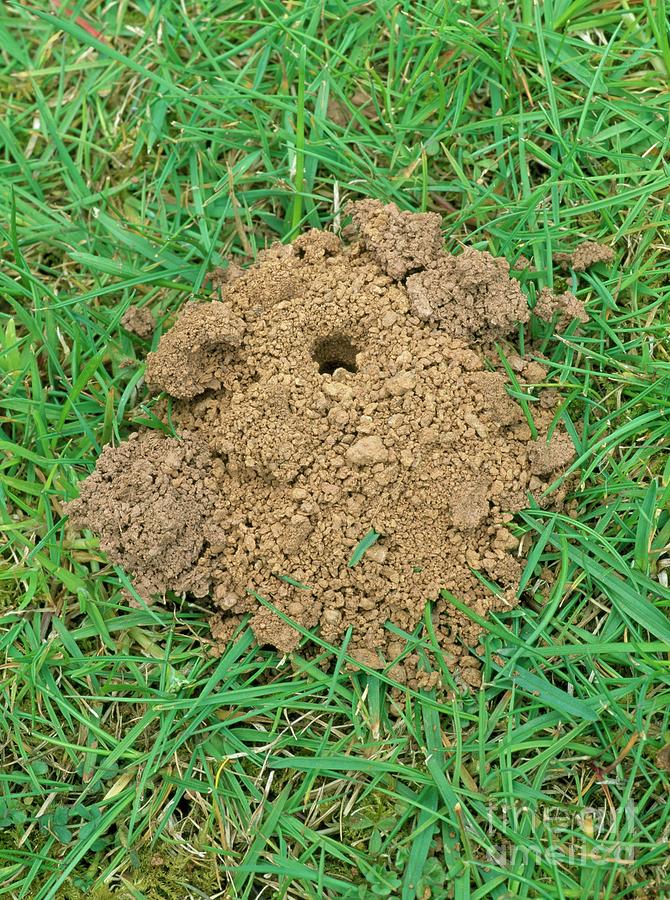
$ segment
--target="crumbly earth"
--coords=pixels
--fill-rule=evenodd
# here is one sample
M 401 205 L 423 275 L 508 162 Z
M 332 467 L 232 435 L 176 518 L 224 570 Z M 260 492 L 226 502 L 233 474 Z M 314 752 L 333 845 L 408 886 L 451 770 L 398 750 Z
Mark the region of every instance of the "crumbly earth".
M 68 510 L 75 524 L 99 532 L 104 551 L 134 575 L 136 589 L 148 599 L 170 590 L 212 597 L 212 636 L 225 644 L 247 613 L 258 641 L 290 653 L 302 635 L 258 601 L 260 594 L 306 630 L 318 626 L 322 637 L 335 644 L 353 626 L 349 650 L 358 661 L 376 668 L 397 657 L 404 645 L 384 623 L 411 633 L 421 621 L 427 599 L 432 599 L 435 630 L 448 663 L 465 683 L 477 683 L 476 660 L 468 654 L 482 631 L 439 593 L 444 588 L 480 614 L 513 608 L 522 565 L 509 524 L 531 495 L 538 499 L 575 456 L 570 440 L 557 429 L 547 443 L 556 398 L 543 390 L 532 407 L 539 438 L 534 441 L 523 411 L 506 391 L 506 375 L 486 367 L 483 348 L 529 318 L 528 305 L 506 262 L 472 249 L 455 256 L 443 252 L 437 215 L 413 215 L 368 199 L 352 206 L 359 239 L 345 245 L 334 234 L 310 230 L 288 246 L 274 245 L 249 268 L 213 279 L 218 300 L 186 306 L 147 361 L 146 382 L 174 397 L 171 420 L 179 437 L 145 432 L 104 453 Z M 539 384 L 547 374 L 540 364 L 515 356 L 512 365 L 521 383 Z M 372 529 L 380 536 L 352 566 L 354 550 Z M 569 303 L 570 313 L 583 319 L 583 307 Z M 559 504 L 563 496 L 554 491 L 549 502 Z M 474 573 L 498 586 L 493 592 Z
M 556 331 L 563 332 L 572 321 L 577 320 L 582 323 L 588 321 L 589 317 L 582 303 L 569 290 L 559 294 L 554 293 L 548 288 L 543 288 L 540 293 L 533 311 L 539 317 L 548 321 L 556 320 Z
M 555 265 L 574 269 L 577 272 L 583 272 L 592 266 L 599 263 L 610 264 L 614 259 L 614 250 L 608 245 L 592 241 L 584 241 L 571 253 L 560 252 L 554 254 L 553 260 Z
M 500 338 L 511 331 L 518 322 L 528 321 L 529 315 L 527 302 L 517 282 L 509 278 L 509 265 L 505 259 L 494 257 L 488 253 L 468 248 L 457 257 L 441 253 L 420 272 L 409 277 L 406 282 L 411 312 L 421 320 L 438 324 L 442 333 L 457 338 L 463 338 L 471 345 Z
M 206 446 L 185 433 L 181 439 L 164 437 L 159 431 L 133 434 L 116 449 L 109 445 L 103 449 L 94 471 L 81 485 L 80 497 L 68 504 L 68 513 L 79 525 L 99 532 L 102 548 L 113 561 L 124 565 L 134 575 L 134 585 L 139 594 L 148 598 L 172 590 L 178 593 L 187 592 L 199 597 L 207 594 L 210 586 L 209 572 L 199 565 L 206 543 L 217 539 L 218 534 L 212 523 L 219 494 L 219 486 L 213 472 L 213 460 Z
M 128 331 L 135 334 L 144 339 L 150 338 L 156 328 L 156 323 L 151 310 L 147 307 L 130 306 L 124 314 L 121 320 L 122 326 Z
M 614 251 L 610 246 L 591 241 L 585 241 L 580 244 L 572 254 L 572 266 L 576 272 L 582 272 L 594 265 L 600 263 L 608 264 L 612 262 L 614 258 Z

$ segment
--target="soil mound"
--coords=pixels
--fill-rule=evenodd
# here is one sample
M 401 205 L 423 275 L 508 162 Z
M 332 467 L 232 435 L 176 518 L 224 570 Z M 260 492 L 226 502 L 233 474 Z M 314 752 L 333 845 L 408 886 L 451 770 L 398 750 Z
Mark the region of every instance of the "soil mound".
M 529 493 L 537 498 L 573 458 L 572 444 L 559 430 L 546 442 L 555 398 L 541 390 L 532 411 L 539 438 L 534 441 L 523 411 L 506 391 L 507 377 L 485 365 L 483 347 L 530 317 L 527 302 L 505 261 L 471 249 L 455 257 L 443 251 L 437 215 L 413 215 L 368 199 L 352 206 L 359 239 L 345 245 L 334 234 L 310 230 L 288 246 L 273 245 L 248 269 L 213 278 L 219 297 L 211 303 L 188 304 L 147 361 L 147 383 L 173 396 L 172 416 L 179 438 L 146 432 L 103 454 L 68 510 L 74 522 L 100 533 L 102 549 L 134 575 L 136 588 L 148 599 L 169 590 L 213 597 L 212 633 L 224 643 L 247 613 L 259 642 L 291 652 L 301 635 L 259 602 L 254 592 L 268 599 L 303 628 L 319 627 L 322 637 L 336 643 L 352 624 L 351 653 L 364 664 L 380 667 L 401 652 L 403 644 L 384 627 L 387 621 L 410 633 L 420 623 L 426 602 L 445 587 L 480 614 L 513 607 L 521 568 L 516 540 L 507 528 L 513 513 L 527 506 Z M 445 599 L 436 599 L 433 615 L 436 632 L 450 664 L 467 683 L 478 680 L 464 646 L 476 645 L 481 631 Z M 514 357 L 514 367 L 521 382 L 539 382 L 546 374 L 539 364 Z M 584 318 L 582 305 L 545 297 L 545 305 Z M 499 587 L 495 594 L 473 572 Z

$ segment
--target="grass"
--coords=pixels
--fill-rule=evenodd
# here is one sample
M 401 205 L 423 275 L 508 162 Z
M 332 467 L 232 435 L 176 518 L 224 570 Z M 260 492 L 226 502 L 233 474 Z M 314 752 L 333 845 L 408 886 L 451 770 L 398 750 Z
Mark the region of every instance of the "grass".
M 0 895 L 15 898 L 368 898 L 639 898 L 668 896 L 670 701 L 668 591 L 670 516 L 668 297 L 670 292 L 668 126 L 670 55 L 666 4 L 658 0 L 439 3 L 237 0 L 8 1 L 0 9 L 0 518 L 1 522 Z M 125 333 L 119 321 L 130 304 L 148 305 L 163 323 L 194 293 L 201 296 L 207 270 L 232 256 L 245 260 L 270 241 L 341 221 L 346 200 L 368 195 L 443 214 L 449 247 L 464 243 L 535 263 L 520 277 L 532 303 L 540 287 L 554 284 L 551 257 L 585 238 L 605 239 L 616 247 L 617 267 L 567 279 L 592 312 L 589 324 L 560 338 L 536 322 L 518 337 L 521 350 L 531 339 L 551 361 L 548 382 L 562 394 L 560 414 L 577 447 L 577 518 L 529 508 L 516 523 L 530 549 L 523 581 L 524 606 L 486 623 L 482 691 L 467 695 L 398 689 L 384 673 L 347 671 L 346 644 L 284 659 L 254 646 L 246 629 L 219 660 L 208 655 L 206 618 L 196 607 L 134 607 L 127 575 L 105 563 L 93 536 L 70 531 L 60 511 L 105 444 L 156 420 L 140 379 L 148 344 Z M 425 630 L 408 637 L 409 648 L 431 646 L 430 618 Z

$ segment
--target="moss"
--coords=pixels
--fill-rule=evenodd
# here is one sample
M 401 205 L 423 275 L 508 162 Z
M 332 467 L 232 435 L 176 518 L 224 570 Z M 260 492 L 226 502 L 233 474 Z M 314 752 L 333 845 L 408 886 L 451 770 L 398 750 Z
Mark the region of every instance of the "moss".
M 140 855 L 138 866 L 127 870 L 122 874 L 125 882 L 143 893 L 147 900 L 185 900 L 202 897 L 209 898 L 212 894 L 221 890 L 221 884 L 217 876 L 218 862 L 215 854 L 209 853 L 204 857 L 182 854 L 174 854 L 167 848 L 148 850 Z M 123 892 L 115 896 L 123 896 Z
M 105 885 L 100 886 L 86 891 L 82 890 L 76 886 L 68 879 L 68 882 L 60 888 L 56 895 L 56 900 L 119 900 L 120 895 Z
M 14 609 L 18 606 L 19 600 L 15 591 L 6 586 L 0 586 L 0 612 L 4 612 L 6 610 Z
M 221 885 L 217 877 L 217 857 L 212 853 L 203 858 L 184 854 L 173 854 L 166 847 L 159 850 L 148 850 L 139 855 L 139 863 L 135 866 L 129 866 L 113 879 L 110 885 L 101 884 L 88 888 L 80 886 L 84 880 L 81 876 L 70 879 L 61 887 L 55 896 L 55 900 L 130 900 L 140 895 L 146 900 L 195 900 L 210 897 L 221 890 Z

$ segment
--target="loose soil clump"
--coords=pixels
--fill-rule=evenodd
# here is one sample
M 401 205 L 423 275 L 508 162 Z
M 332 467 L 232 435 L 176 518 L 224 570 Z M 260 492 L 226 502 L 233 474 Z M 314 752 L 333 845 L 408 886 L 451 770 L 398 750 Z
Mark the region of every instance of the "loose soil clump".
M 577 272 L 584 272 L 591 267 L 599 263 L 606 264 L 612 263 L 614 259 L 614 250 L 608 245 L 592 241 L 584 241 L 571 253 L 554 253 L 554 261 L 555 265 L 573 269 Z
M 420 623 L 427 599 L 433 600 L 434 627 L 449 665 L 465 682 L 477 683 L 476 662 L 466 649 L 477 644 L 482 630 L 439 594 L 444 587 L 479 614 L 514 608 L 522 564 L 510 526 L 513 514 L 527 506 L 529 494 L 544 505 L 543 492 L 574 458 L 572 443 L 558 428 L 547 442 L 556 398 L 540 390 L 533 412 L 537 441 L 521 408 L 508 394 L 506 374 L 486 366 L 486 346 L 529 319 L 528 305 L 505 260 L 469 248 L 456 257 L 443 251 L 438 215 L 413 215 L 368 199 L 352 205 L 358 239 L 346 244 L 333 234 L 312 230 L 286 246 L 274 245 L 249 268 L 213 278 L 218 298 L 209 303 L 188 304 L 147 361 L 146 383 L 173 396 L 171 419 L 178 437 L 145 431 L 116 448 L 107 447 L 68 510 L 75 524 L 96 530 L 110 559 L 129 568 L 138 592 L 148 600 L 169 590 L 213 599 L 212 632 L 216 642 L 226 643 L 247 613 L 258 641 L 286 652 L 296 649 L 301 634 L 257 599 L 262 595 L 303 628 L 319 627 L 322 638 L 335 643 L 353 626 L 349 651 L 357 661 L 376 668 L 397 657 L 404 644 L 384 627 L 387 621 L 409 633 Z M 515 356 L 512 365 L 521 383 L 540 383 L 547 373 L 538 363 Z M 586 317 L 578 300 L 544 296 L 545 313 Z M 473 571 L 499 587 L 494 594 Z M 564 494 L 554 490 L 550 503 L 561 504 Z
M 121 320 L 122 326 L 128 331 L 144 339 L 150 338 L 154 331 L 156 326 L 155 320 L 151 310 L 147 307 L 130 306 L 124 314 Z

